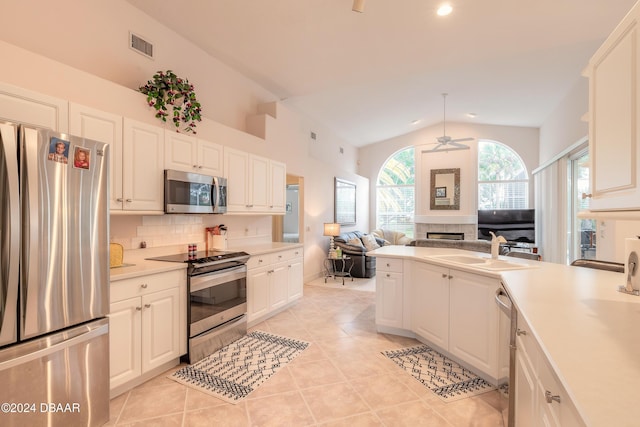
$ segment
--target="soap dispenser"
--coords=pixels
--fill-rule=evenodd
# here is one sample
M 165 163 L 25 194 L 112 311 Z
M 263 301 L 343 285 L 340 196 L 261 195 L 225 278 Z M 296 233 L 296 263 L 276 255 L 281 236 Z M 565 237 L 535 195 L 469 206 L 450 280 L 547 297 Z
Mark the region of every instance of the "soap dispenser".
M 492 232 L 490 230 L 489 234 L 490 233 L 492 237 L 491 244 L 491 258 L 494 259 L 498 259 L 498 258 L 500 243 L 507 243 L 506 239 L 502 236 L 497 236 Z

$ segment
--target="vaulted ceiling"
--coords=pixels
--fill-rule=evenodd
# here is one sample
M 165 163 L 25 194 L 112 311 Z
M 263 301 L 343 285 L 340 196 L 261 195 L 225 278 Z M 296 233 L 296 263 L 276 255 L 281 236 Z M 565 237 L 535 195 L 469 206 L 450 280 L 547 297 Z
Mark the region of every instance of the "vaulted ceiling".
M 636 0 L 450 0 L 454 12 L 444 18 L 436 15 L 440 0 L 367 0 L 363 14 L 352 11 L 352 0 L 183 0 L 179 2 L 163 0 L 127 0 L 133 5 L 277 95 L 283 102 L 327 126 L 356 147 L 369 144 L 441 122 L 443 117 L 441 93 L 447 92 L 447 121 L 539 127 L 578 80 L 590 57 Z M 469 118 L 466 113 L 476 113 L 476 118 Z

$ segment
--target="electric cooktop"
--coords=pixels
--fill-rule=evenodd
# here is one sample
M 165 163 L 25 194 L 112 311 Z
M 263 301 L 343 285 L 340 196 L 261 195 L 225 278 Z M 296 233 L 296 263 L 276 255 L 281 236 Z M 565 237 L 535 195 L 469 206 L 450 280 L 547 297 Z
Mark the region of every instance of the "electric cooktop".
M 180 262 L 198 264 L 242 258 L 248 258 L 250 254 L 240 251 L 199 251 L 194 253 L 183 253 L 163 256 L 147 258 L 148 260 L 152 260 L 174 262 Z

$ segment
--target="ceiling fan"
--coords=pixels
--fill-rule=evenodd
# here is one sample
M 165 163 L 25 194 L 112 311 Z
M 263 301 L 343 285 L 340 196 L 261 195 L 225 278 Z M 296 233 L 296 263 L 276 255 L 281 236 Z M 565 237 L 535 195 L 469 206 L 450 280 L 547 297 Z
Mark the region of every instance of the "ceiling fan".
M 452 139 L 451 137 L 446 135 L 446 101 L 447 93 L 443 93 L 443 136 L 438 137 L 437 140 L 436 147 L 429 150 L 424 150 L 421 152 L 425 153 L 445 151 L 466 150 L 470 148 L 468 145 L 462 144 L 459 142 L 470 141 L 475 139 L 471 137 Z

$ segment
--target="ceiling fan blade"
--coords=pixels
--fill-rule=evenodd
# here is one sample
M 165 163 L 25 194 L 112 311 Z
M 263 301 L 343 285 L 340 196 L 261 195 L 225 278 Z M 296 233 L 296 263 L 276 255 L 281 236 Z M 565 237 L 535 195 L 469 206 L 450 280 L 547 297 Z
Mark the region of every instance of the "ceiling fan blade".
M 470 147 L 464 144 L 461 144 L 457 142 L 453 141 L 452 141 L 447 144 L 449 146 L 460 148 L 464 148 L 466 149 Z
M 458 142 L 471 141 L 472 141 L 476 138 L 468 137 L 467 138 L 463 138 L 453 139 L 449 142 L 455 143 Z
M 466 150 L 470 149 L 470 147 L 462 145 L 458 147 L 450 146 L 452 145 L 448 144 L 446 145 L 441 145 L 428 150 L 423 150 L 420 152 L 425 153 L 446 152 L 453 151 Z

